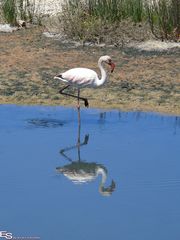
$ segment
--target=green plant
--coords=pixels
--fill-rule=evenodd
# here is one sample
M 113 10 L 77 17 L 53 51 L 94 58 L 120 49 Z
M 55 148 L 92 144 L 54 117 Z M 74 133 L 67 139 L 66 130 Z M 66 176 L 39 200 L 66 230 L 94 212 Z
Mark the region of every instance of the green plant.
M 126 18 L 130 18 L 136 22 L 142 21 L 143 17 L 144 8 L 143 7 L 143 0 L 89 0 L 85 2 L 88 7 L 90 15 L 94 15 L 101 18 L 101 19 L 110 21 L 111 22 L 116 22 Z
M 17 23 L 17 19 L 25 20 L 26 21 L 33 22 L 34 19 L 36 19 L 36 21 L 40 26 L 41 22 L 41 15 L 38 15 L 36 11 L 35 10 L 35 0 L 2 0 L 2 14 L 5 21 L 13 25 L 16 25 Z
M 163 39 L 172 39 L 176 40 L 179 36 L 180 32 L 180 4 L 179 0 L 161 0 L 157 1 L 153 0 L 152 4 L 146 6 L 148 19 L 151 27 L 152 32 L 158 37 L 160 37 Z
M 17 4 L 18 14 L 21 20 L 29 21 L 32 22 L 34 17 L 36 16 L 37 17 L 35 13 L 35 0 L 32 1 L 28 0 L 16 0 Z
M 180 1 L 178 0 L 172 0 L 172 8 L 171 12 L 172 10 L 173 21 L 172 19 L 174 28 L 175 32 L 175 35 L 177 39 L 180 38 Z
M 103 20 L 109 21 L 113 22 L 119 20 L 121 16 L 119 14 L 119 3 L 121 3 L 117 0 L 88 0 L 86 3 L 88 7 L 89 13 L 89 14 L 97 17 L 102 19 Z
M 16 25 L 17 21 L 17 14 L 16 1 L 14 0 L 3 0 L 2 6 L 2 10 L 3 16 L 5 20 L 6 21 L 11 24 L 14 25 Z
M 83 39 L 89 38 L 89 36 L 98 35 L 103 32 L 102 28 L 107 28 L 113 26 L 118 26 L 119 23 L 125 20 L 129 21 L 133 21 L 135 24 L 141 22 L 148 22 L 154 35 L 159 38 L 164 39 L 172 39 L 177 40 L 180 35 L 180 0 L 136 0 L 70 0 L 66 0 L 66 2 L 63 6 L 63 10 L 61 16 L 61 21 L 65 32 L 68 36 Z
M 142 0 L 86 0 L 82 1 L 72 0 L 67 0 L 63 6 L 63 10 L 61 15 L 60 20 L 63 26 L 64 32 L 70 37 L 77 38 L 83 40 L 95 40 L 95 39 L 99 42 L 101 37 L 101 33 L 104 33 L 105 28 L 109 27 L 110 25 L 115 26 L 119 22 L 124 19 L 131 19 L 135 22 L 142 21 L 144 12 Z

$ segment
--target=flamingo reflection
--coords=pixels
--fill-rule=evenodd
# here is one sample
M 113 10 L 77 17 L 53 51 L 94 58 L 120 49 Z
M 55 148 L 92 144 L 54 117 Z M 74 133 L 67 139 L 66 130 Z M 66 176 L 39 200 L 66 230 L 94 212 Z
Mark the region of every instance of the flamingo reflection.
M 112 180 L 110 185 L 107 187 L 105 187 L 106 179 L 107 181 L 108 172 L 105 166 L 102 166 L 104 165 L 93 162 L 86 162 L 82 160 L 81 161 L 80 148 L 88 144 L 89 139 L 89 135 L 85 135 L 84 139 L 81 143 L 80 138 L 80 132 L 81 126 L 79 120 L 78 128 L 78 137 L 77 142 L 75 145 L 68 147 L 64 148 L 60 150 L 60 154 L 67 160 L 69 161 L 69 164 L 59 167 L 56 168 L 57 172 L 62 174 L 74 183 L 86 183 L 90 182 L 94 180 L 100 175 L 101 175 L 101 180 L 99 186 L 99 191 L 101 195 L 106 196 L 110 196 L 115 189 L 115 182 Z M 73 150 L 77 148 L 78 158 L 75 162 L 74 160 L 67 155 L 68 150 L 69 151 Z M 80 120 L 80 110 L 78 110 L 79 112 L 79 118 Z

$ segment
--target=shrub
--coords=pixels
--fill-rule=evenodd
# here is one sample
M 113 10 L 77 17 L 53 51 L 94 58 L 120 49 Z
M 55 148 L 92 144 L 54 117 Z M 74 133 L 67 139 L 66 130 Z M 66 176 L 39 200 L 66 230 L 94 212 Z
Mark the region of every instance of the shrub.
M 3 16 L 5 20 L 6 21 L 11 24 L 14 25 L 16 25 L 17 21 L 17 14 L 16 1 L 14 0 L 3 0 L 2 5 L 2 10 Z
M 147 11 L 147 15 L 151 28 L 152 31 L 155 36 L 162 39 L 162 40 L 167 39 L 172 39 L 176 40 L 179 38 L 180 32 L 180 1 L 178 0 L 163 0 L 155 1 L 157 0 L 152 0 L 152 4 L 150 5 L 147 4 L 146 7 Z
M 73 37 L 77 37 L 81 39 L 85 39 L 92 35 L 106 25 L 110 26 L 110 24 L 116 24 L 121 21 L 126 19 L 134 22 L 135 23 L 148 21 L 152 31 L 155 36 L 162 39 L 172 39 L 177 40 L 180 35 L 180 0 L 150 0 L 152 1 L 144 0 L 80 0 L 82 1 L 74 0 L 67 0 L 63 7 L 63 11 L 61 19 L 63 23 L 64 30 L 69 36 Z
M 17 24 L 17 20 L 19 19 L 31 22 L 34 20 L 35 17 L 37 23 L 40 24 L 40 18 L 36 12 L 35 9 L 35 0 L 32 1 L 28 0 L 2 0 L 1 10 L 4 20 L 12 25 L 16 25 Z

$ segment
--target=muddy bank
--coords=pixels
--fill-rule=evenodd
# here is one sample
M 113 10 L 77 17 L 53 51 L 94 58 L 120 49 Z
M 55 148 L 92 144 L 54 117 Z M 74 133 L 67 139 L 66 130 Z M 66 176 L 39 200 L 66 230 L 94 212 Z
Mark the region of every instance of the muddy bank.
M 164 52 L 149 52 L 137 50 L 132 48 L 102 47 L 76 47 L 61 43 L 61 41 L 46 37 L 41 34 L 45 29 L 35 28 L 25 29 L 12 33 L 0 33 L 0 61 L 1 65 L 0 74 L 0 103 L 35 104 L 60 105 L 67 105 L 76 106 L 76 101 L 58 94 L 58 90 L 64 85 L 53 79 L 53 76 L 60 72 L 76 66 L 88 67 L 98 71 L 97 62 L 99 56 L 106 54 L 111 55 L 116 64 L 115 72 L 111 75 L 111 79 L 105 86 L 98 89 L 83 89 L 81 94 L 89 98 L 90 107 L 103 108 L 116 108 L 126 110 L 135 110 L 154 111 L 180 115 L 180 50 L 175 48 Z M 70 91 L 75 92 L 75 88 Z

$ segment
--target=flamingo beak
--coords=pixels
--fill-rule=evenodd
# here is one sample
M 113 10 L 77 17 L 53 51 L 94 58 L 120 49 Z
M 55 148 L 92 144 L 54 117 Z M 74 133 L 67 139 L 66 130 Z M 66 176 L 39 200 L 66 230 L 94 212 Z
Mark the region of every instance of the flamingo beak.
M 111 68 L 111 72 L 112 74 L 115 68 L 115 65 L 112 61 L 110 64 Z
M 58 78 L 58 80 L 62 78 L 62 75 L 61 74 L 57 75 L 53 78 L 57 80 Z
M 114 71 L 115 65 L 114 63 L 110 61 L 109 63 L 108 61 L 108 65 L 112 66 L 111 67 L 111 73 Z

